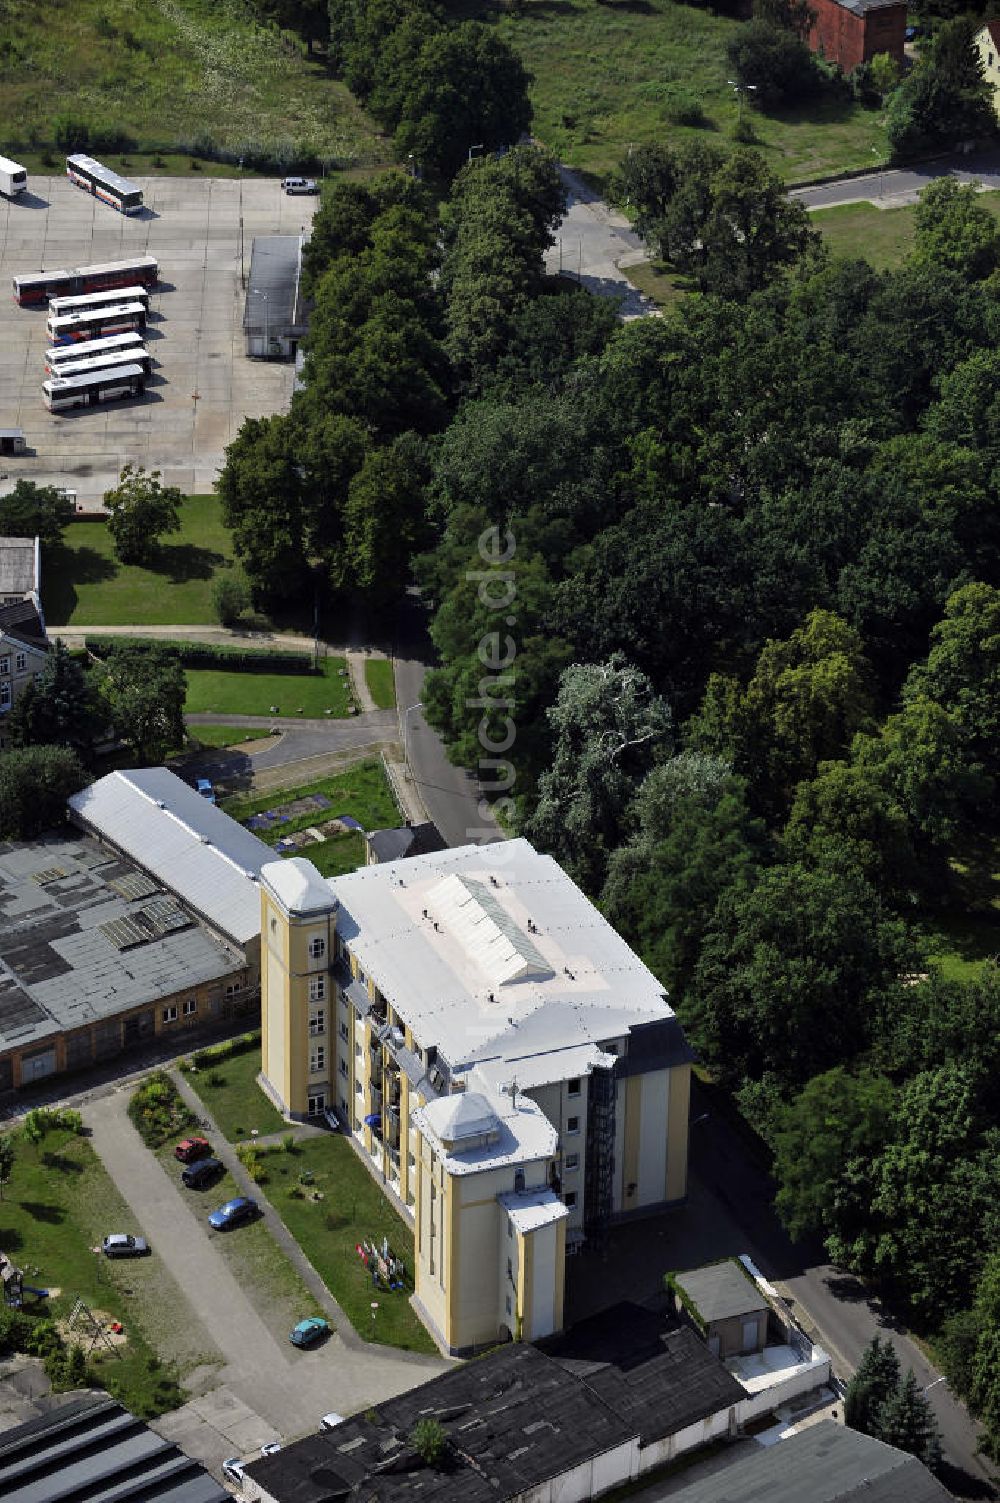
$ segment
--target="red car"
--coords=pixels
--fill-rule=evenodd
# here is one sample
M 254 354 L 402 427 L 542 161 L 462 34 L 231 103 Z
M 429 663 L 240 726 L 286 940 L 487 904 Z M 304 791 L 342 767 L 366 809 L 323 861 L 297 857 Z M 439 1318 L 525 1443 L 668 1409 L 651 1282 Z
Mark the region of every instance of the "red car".
M 207 1140 L 201 1137 L 194 1137 L 186 1138 L 176 1145 L 174 1152 L 177 1159 L 184 1163 L 190 1163 L 211 1153 L 211 1146 Z

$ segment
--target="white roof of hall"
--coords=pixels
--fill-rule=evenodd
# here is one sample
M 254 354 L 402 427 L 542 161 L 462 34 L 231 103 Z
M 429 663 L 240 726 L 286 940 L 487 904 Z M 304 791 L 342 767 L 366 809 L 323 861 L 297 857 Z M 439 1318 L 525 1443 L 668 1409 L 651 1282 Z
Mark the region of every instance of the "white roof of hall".
M 371 866 L 329 881 L 340 904 L 338 931 L 387 1001 L 412 1029 L 421 1047 L 438 1046 L 454 1072 L 480 1063 L 492 1093 L 516 1075 L 519 1083 L 537 1085 L 585 1073 L 600 1061 L 600 1044 L 626 1035 L 632 1026 L 673 1018 L 662 985 L 553 859 L 539 853 L 523 838 L 484 846 L 471 845 Z
M 260 900 L 259 875 L 263 866 L 274 862 L 274 851 L 169 770 L 161 767 L 111 772 L 68 800 L 70 810 L 83 825 L 123 852 L 175 892 L 212 926 L 243 946 L 260 933 Z

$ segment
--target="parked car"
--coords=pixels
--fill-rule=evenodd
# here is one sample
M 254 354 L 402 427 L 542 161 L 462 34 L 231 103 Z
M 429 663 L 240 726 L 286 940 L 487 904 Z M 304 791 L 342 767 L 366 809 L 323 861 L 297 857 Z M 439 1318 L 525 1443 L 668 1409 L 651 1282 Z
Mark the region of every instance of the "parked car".
M 204 1137 L 195 1136 L 186 1138 L 176 1145 L 174 1152 L 175 1158 L 184 1163 L 190 1163 L 200 1158 L 211 1155 L 211 1145 Z
M 255 1219 L 260 1213 L 257 1203 L 248 1197 L 236 1197 L 225 1204 L 219 1209 L 209 1215 L 208 1220 L 211 1227 L 218 1230 L 224 1230 Z
M 229 1480 L 238 1485 L 242 1484 L 244 1477 L 245 1467 L 239 1458 L 233 1457 L 224 1461 L 222 1465 L 223 1475 Z
M 286 194 L 297 195 L 314 195 L 319 193 L 319 186 L 315 180 L 299 177 L 288 177 L 282 180 L 282 187 Z
M 273 1455 L 282 1450 L 282 1444 L 279 1440 L 263 1444 L 260 1449 L 260 1453 L 262 1457 Z
M 318 1317 L 310 1317 L 302 1320 L 294 1327 L 289 1338 L 292 1344 L 301 1348 L 307 1348 L 313 1346 L 325 1337 L 330 1332 L 330 1326 L 326 1320 Z
M 330 1412 L 323 1415 L 320 1422 L 320 1426 L 321 1430 L 326 1431 L 332 1430 L 344 1422 L 344 1417 L 338 1413 L 334 1412 Z
M 145 1256 L 150 1252 L 149 1244 L 143 1238 L 126 1234 L 109 1234 L 103 1239 L 102 1250 L 105 1255 L 110 1258 Z
M 217 1160 L 213 1158 L 203 1158 L 187 1166 L 183 1171 L 181 1177 L 183 1183 L 187 1188 L 201 1189 L 216 1179 L 224 1170 L 224 1166 Z
M 196 789 L 199 794 L 207 799 L 210 803 L 215 804 L 216 798 L 213 783 L 208 779 L 199 777 L 196 781 Z

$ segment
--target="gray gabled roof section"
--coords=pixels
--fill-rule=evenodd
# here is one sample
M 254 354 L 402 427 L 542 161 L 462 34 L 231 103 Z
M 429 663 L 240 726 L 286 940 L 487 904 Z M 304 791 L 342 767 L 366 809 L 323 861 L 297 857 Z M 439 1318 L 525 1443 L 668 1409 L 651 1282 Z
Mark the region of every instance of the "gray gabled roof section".
M 672 1503 L 949 1503 L 951 1496 L 919 1460 L 888 1445 L 826 1419 L 691 1484 L 674 1495 Z
M 113 1500 L 119 1503 L 226 1503 L 229 1496 L 201 1466 L 106 1396 L 87 1395 L 0 1435 L 0 1495 L 6 1503 L 58 1503 L 62 1500 Z
M 726 1259 L 719 1262 L 675 1276 L 675 1281 L 695 1306 L 701 1319 L 707 1323 L 751 1314 L 767 1308 L 767 1300 L 756 1285 L 734 1259 Z
M 68 800 L 69 812 L 76 822 L 123 853 L 183 898 L 208 924 L 241 946 L 260 936 L 260 870 L 275 859 L 273 850 L 164 767 L 112 772 Z

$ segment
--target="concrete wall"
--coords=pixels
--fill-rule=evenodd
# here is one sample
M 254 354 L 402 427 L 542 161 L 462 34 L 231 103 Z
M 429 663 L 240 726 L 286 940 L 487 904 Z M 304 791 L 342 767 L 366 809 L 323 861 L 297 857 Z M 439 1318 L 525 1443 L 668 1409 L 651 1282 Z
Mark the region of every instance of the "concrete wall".
M 579 1503 L 598 1496 L 627 1481 L 636 1474 L 638 1445 L 636 1438 L 630 1440 L 518 1496 L 516 1503 Z
M 737 1420 L 735 1407 L 717 1411 L 705 1419 L 639 1449 L 637 1475 L 641 1475 L 669 1462 L 687 1452 L 695 1450 L 735 1431 Z
M 763 1307 L 758 1311 L 709 1323 L 705 1339 L 716 1337 L 720 1340 L 718 1354 L 723 1361 L 730 1357 L 762 1350 L 765 1344 L 768 1324 L 768 1311 Z M 755 1337 L 752 1345 L 745 1345 L 743 1338 L 743 1328 L 746 1323 L 752 1323 L 756 1329 Z
M 785 1378 L 777 1375 L 775 1381 L 751 1394 L 737 1405 L 737 1420 L 741 1426 L 773 1410 L 782 1404 L 803 1396 L 828 1383 L 831 1377 L 831 1359 L 824 1353 Z

